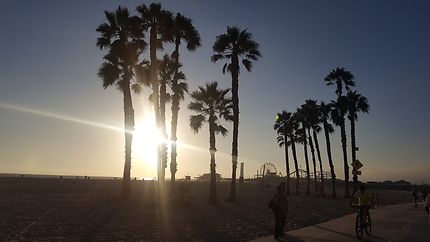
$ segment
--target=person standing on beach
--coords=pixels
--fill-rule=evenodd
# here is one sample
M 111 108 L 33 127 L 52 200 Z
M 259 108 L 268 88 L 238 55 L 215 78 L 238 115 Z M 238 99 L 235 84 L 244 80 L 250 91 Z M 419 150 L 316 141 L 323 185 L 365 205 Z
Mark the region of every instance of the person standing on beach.
M 427 194 L 424 204 L 424 207 L 428 215 L 430 215 L 429 206 L 430 208 L 430 194 Z
M 272 210 L 274 212 L 275 220 L 275 229 L 274 236 L 276 240 L 282 240 L 282 237 L 286 236 L 285 235 L 283 231 L 284 231 L 286 223 L 286 215 L 288 211 L 288 208 L 286 192 L 286 184 L 285 182 L 281 182 L 278 186 L 276 190 L 276 192 L 274 196 L 270 201 L 268 205 Z
M 416 190 L 414 189 L 412 193 L 412 196 L 415 208 L 416 207 L 418 207 L 417 201 L 418 199 L 418 195 Z

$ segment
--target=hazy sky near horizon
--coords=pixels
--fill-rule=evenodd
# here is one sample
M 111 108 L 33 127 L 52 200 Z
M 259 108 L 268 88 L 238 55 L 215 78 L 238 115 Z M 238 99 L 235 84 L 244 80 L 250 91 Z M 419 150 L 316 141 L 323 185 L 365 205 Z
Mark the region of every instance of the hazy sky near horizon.
M 427 71 L 430 66 L 430 3 L 426 1 L 340 1 L 203 1 L 160 1 L 164 7 L 174 13 L 180 12 L 192 19 L 202 38 L 202 47 L 193 52 L 181 49 L 181 58 L 191 91 L 209 81 L 218 81 L 223 88 L 231 87 L 230 76 L 222 74 L 222 63 L 211 64 L 212 46 L 216 36 L 225 32 L 227 24 L 247 28 L 261 45 L 262 59 L 255 63 L 252 73 L 242 70 L 239 83 L 240 111 L 239 160 L 245 162 L 245 177 L 252 177 L 264 162 L 272 162 L 285 175 L 285 160 L 283 150 L 277 146 L 273 126 L 275 113 L 285 109 L 292 112 L 307 99 L 330 100 L 334 98 L 334 87 L 325 85 L 323 78 L 334 68 L 340 66 L 350 70 L 356 76 L 356 90 L 367 97 L 371 106 L 370 114 L 360 114 L 357 129 L 358 158 L 364 163 L 362 180 L 404 179 L 419 183 L 430 182 L 430 172 L 428 92 L 430 86 Z M 114 87 L 104 90 L 97 75 L 104 53 L 96 47 L 96 27 L 105 21 L 103 10 L 113 10 L 119 5 L 127 7 L 133 14 L 136 6 L 144 1 L 43 1 L 2 0 L 0 6 L 0 167 L 0 173 L 27 173 L 117 176 L 122 176 L 124 153 L 124 134 L 109 127 L 123 128 L 122 94 Z M 189 145 L 178 149 L 178 178 L 187 175 L 196 176 L 209 171 L 209 149 L 206 127 L 198 134 L 192 133 L 188 123 L 190 113 L 187 109 L 188 97 L 182 105 L 179 122 L 178 139 Z M 231 173 L 231 135 L 217 137 L 217 171 L 227 178 Z M 156 177 L 155 163 L 138 155 L 143 151 L 133 149 L 132 176 Z M 147 93 L 134 96 L 137 126 L 146 125 L 151 113 Z M 338 128 L 331 138 L 337 177 L 344 178 L 340 144 L 340 132 Z M 325 149 L 325 140 L 322 133 L 319 138 L 325 170 L 329 171 Z M 298 156 L 301 167 L 305 168 L 302 146 L 298 146 Z M 157 53 L 159 57 L 172 51 L 173 45 L 166 45 L 165 51 Z M 350 159 L 350 143 L 348 131 L 348 154 Z

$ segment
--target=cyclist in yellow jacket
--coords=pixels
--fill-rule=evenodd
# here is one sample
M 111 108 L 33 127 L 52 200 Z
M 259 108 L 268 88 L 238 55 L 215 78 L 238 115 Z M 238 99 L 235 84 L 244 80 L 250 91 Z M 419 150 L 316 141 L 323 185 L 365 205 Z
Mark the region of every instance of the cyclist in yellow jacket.
M 360 209 L 364 209 L 367 215 L 371 205 L 371 200 L 367 193 L 365 193 L 366 188 L 365 184 L 360 184 L 359 187 L 359 191 L 354 194 L 354 198 L 357 199 L 358 204 L 353 204 L 360 207 Z

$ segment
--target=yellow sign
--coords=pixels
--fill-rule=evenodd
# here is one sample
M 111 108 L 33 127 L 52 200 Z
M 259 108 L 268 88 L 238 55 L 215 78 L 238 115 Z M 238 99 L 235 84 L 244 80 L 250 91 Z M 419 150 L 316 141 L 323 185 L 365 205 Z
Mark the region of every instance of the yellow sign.
M 363 168 L 363 164 L 357 159 L 353 162 L 352 161 L 352 165 L 353 169 L 358 171 L 362 166 Z

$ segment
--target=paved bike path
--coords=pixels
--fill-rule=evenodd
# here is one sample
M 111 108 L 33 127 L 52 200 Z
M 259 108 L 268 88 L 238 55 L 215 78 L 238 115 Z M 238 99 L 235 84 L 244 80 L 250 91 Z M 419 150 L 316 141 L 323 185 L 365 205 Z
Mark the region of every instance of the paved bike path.
M 422 207 L 416 208 L 412 207 L 411 204 L 398 204 L 370 210 L 372 221 L 372 231 L 371 236 L 363 235 L 362 241 L 369 241 L 373 242 L 388 241 L 392 242 L 403 241 L 430 241 L 430 222 L 429 218 Z M 321 242 L 336 242 L 359 241 L 355 235 L 355 224 L 356 214 L 352 214 L 323 223 L 287 232 L 285 241 L 292 242 L 302 242 L 306 241 Z M 263 242 L 276 241 L 273 236 L 268 236 L 251 241 L 254 242 Z

